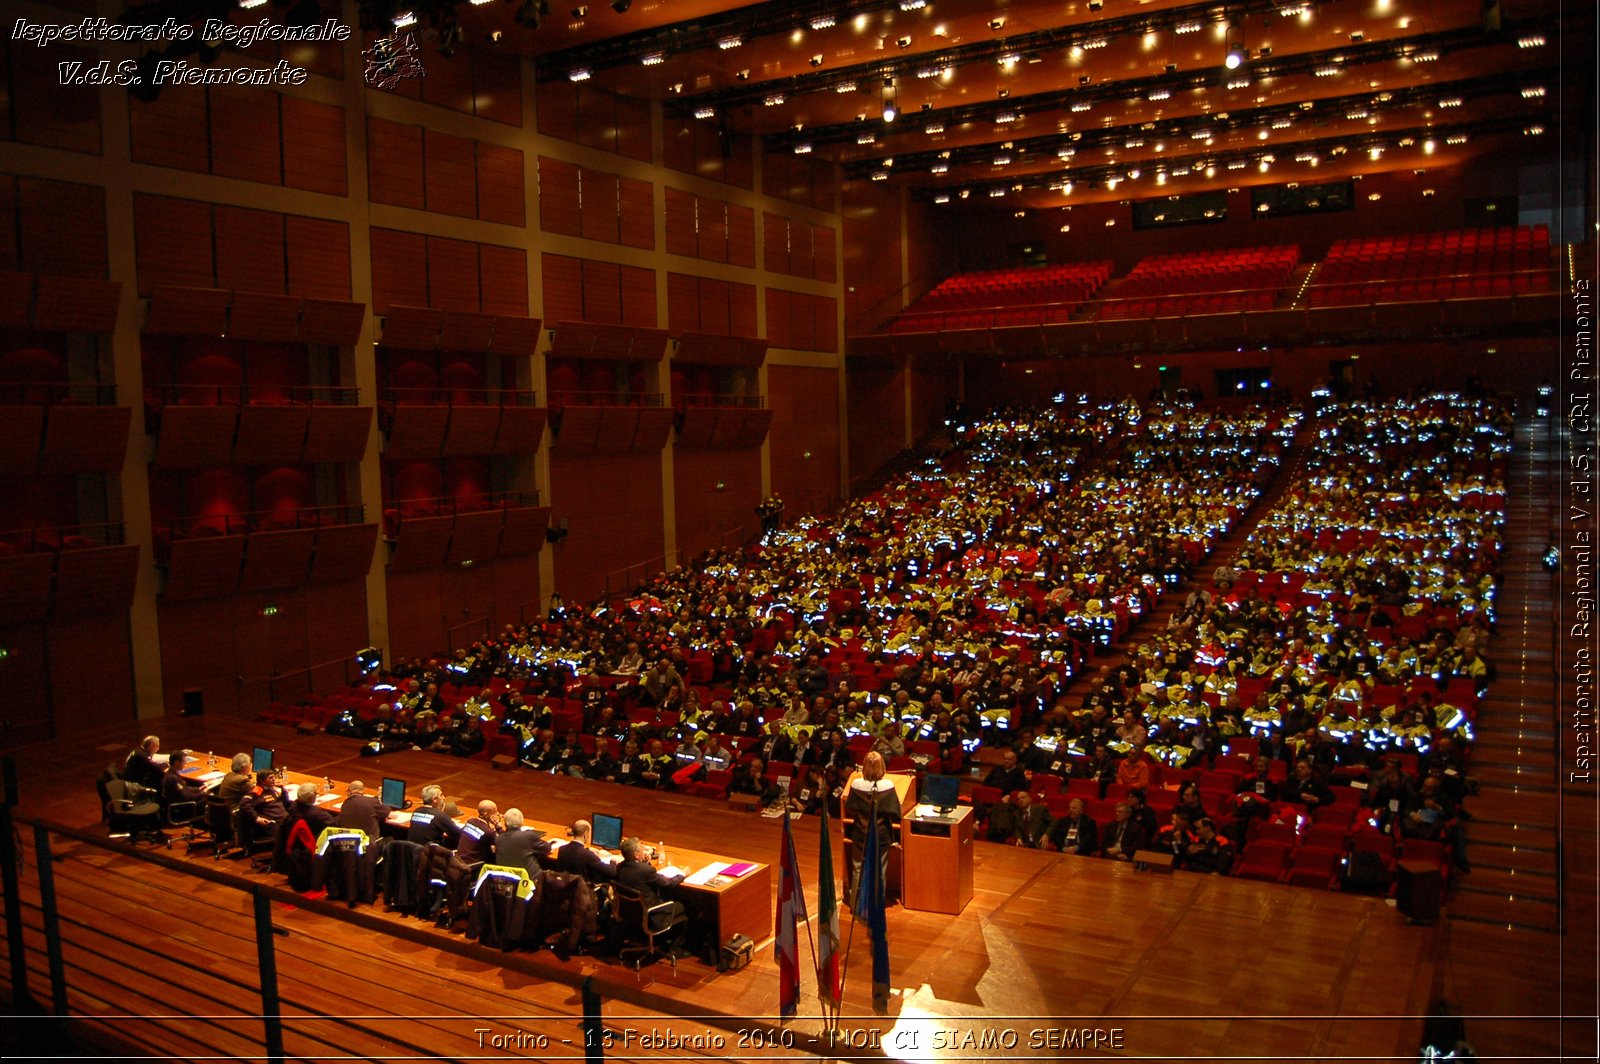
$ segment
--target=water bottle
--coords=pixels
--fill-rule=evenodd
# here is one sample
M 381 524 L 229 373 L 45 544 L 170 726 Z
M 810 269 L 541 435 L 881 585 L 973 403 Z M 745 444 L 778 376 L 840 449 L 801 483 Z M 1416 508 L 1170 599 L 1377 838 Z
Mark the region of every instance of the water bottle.
M 207 767 L 209 771 L 215 768 L 215 759 L 214 752 L 208 752 L 208 756 Z
M 658 851 L 659 860 L 662 865 L 668 864 L 667 851 L 663 840 L 658 843 Z

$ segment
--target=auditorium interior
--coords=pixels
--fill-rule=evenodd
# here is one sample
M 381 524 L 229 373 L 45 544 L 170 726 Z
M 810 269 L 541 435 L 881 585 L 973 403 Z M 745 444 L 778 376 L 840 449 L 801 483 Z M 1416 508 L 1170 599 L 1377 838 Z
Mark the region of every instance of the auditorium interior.
M 1593 1060 L 1600 1051 L 1593 604 L 1597 127 L 1595 5 L 1552 0 L 8 0 L 0 72 L 0 735 L 6 1055 L 260 1060 L 651 1059 Z M 688 921 L 664 951 L 649 903 L 563 870 L 572 841 L 522 871 L 416 845 L 430 786 L 469 836 L 514 807 L 551 843 L 579 819 L 642 838 Z M 864 855 L 841 818 L 878 753 L 898 789 L 881 915 L 845 896 Z M 397 808 L 380 833 L 324 838 L 356 780 Z M 836 905 L 838 998 L 816 965 Z

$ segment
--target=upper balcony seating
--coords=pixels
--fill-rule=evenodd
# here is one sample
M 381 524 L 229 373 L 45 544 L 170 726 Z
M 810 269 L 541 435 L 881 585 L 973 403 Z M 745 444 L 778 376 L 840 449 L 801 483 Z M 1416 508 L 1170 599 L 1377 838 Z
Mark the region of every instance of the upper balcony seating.
M 1549 231 L 1545 224 L 1532 227 L 1501 227 L 1342 240 L 1333 245 L 1306 294 L 1307 305 L 1320 306 L 1462 298 L 1491 298 L 1550 290 Z

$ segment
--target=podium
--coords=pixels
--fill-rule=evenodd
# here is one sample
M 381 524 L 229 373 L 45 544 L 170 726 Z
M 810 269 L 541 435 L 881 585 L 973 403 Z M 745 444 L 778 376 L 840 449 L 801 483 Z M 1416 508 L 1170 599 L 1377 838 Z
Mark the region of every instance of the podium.
M 973 898 L 973 854 L 974 818 L 971 806 L 958 806 L 950 814 L 940 814 L 934 807 L 918 805 L 902 821 L 902 842 L 905 866 L 903 904 L 909 910 L 958 915 Z

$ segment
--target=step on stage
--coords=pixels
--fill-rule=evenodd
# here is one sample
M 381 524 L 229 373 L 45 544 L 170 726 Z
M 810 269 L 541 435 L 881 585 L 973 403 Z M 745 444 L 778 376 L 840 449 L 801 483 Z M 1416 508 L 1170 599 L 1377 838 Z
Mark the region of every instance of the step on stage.
M 846 995 L 832 1056 L 914 1060 L 1073 1056 L 1085 1050 L 1145 1058 L 1416 1059 L 1434 980 L 1437 929 L 1408 924 L 1382 899 L 1181 873 L 1159 877 L 1122 864 L 978 843 L 973 898 L 959 917 L 894 908 L 887 914 L 892 991 L 887 1016 L 871 1014 L 871 948 L 865 928 L 840 915 L 847 956 Z M 375 907 L 300 901 L 277 875 L 249 875 L 246 863 L 164 849 L 180 867 L 144 862 L 55 833 L 50 841 L 69 1009 L 85 1035 L 110 1036 L 132 1054 L 262 1056 L 263 1034 L 253 884 L 283 889 L 257 904 L 270 913 L 285 1055 L 305 1059 L 493 1058 L 581 1059 L 585 980 L 601 1000 L 605 1057 L 762 1059 L 817 1047 L 823 1028 L 810 966 L 814 929 L 801 929 L 801 1016 L 783 1030 L 775 1026 L 780 981 L 770 939 L 742 971 L 720 974 L 697 959 L 633 969 L 585 954 L 563 961 L 550 951 L 502 953 Z M 623 813 L 629 835 L 770 864 L 775 909 L 781 822 L 694 799 L 408 751 L 362 760 L 355 741 L 223 717 L 141 721 L 136 730 L 219 758 L 265 745 L 293 770 L 341 780 L 403 777 L 411 796 L 435 782 L 465 810 L 486 797 L 541 821 L 567 822 L 600 811 Z M 84 734 L 16 751 L 22 819 L 41 819 L 103 837 L 93 782 L 107 761 L 121 761 L 138 735 Z M 24 825 L 23 909 L 30 989 L 48 1007 L 52 998 L 32 826 Z M 807 902 L 816 909 L 818 820 L 792 822 Z M 842 875 L 842 844 L 835 837 L 832 858 Z

